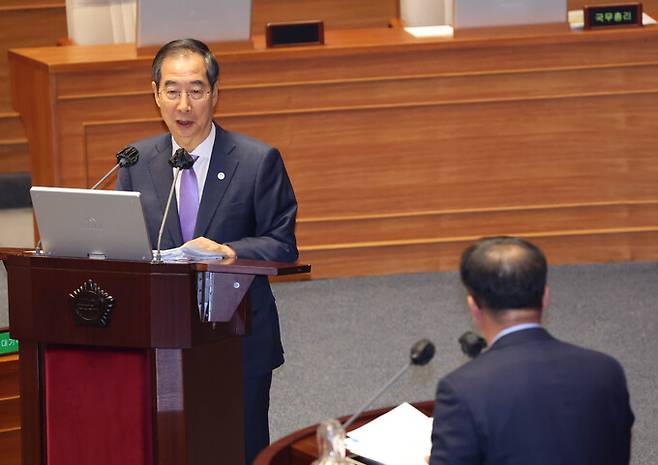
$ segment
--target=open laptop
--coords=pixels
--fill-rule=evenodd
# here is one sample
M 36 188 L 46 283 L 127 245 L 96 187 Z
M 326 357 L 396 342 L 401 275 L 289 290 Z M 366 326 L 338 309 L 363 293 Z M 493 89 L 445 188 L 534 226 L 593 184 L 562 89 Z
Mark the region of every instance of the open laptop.
M 43 187 L 32 187 L 30 192 L 44 253 L 49 256 L 98 258 L 96 259 L 152 260 L 152 252 L 140 200 L 140 193 L 83 189 Z

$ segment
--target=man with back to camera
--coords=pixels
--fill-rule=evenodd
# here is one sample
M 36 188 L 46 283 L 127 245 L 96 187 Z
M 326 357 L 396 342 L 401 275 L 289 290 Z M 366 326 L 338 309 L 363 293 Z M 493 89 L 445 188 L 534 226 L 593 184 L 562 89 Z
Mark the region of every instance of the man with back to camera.
M 630 453 L 631 429 L 634 421 L 622 366 L 610 356 L 562 342 L 552 337 L 541 325 L 542 312 L 548 306 L 547 263 L 541 250 L 525 240 L 511 237 L 482 238 L 465 250 L 461 258 L 460 275 L 468 294 L 467 302 L 473 322 L 490 347 L 485 353 L 444 377 L 438 384 L 434 417 L 430 465 L 628 465 Z
M 145 217 L 152 246 L 156 248 L 158 233 L 173 177 L 173 170 L 167 161 L 178 148 L 185 148 L 196 160 L 192 169 L 182 171 L 176 186 L 176 198 L 169 213 L 162 241 L 163 249 L 180 246 L 184 243 L 232 258 L 258 259 L 292 263 L 298 256 L 294 231 L 297 207 L 292 187 L 278 150 L 245 136 L 224 130 L 211 119 L 218 97 L 219 66 L 213 54 L 204 43 L 193 39 L 182 39 L 165 44 L 155 56 L 152 66 L 152 88 L 155 101 L 170 132 L 131 144 L 140 151 L 140 162 L 120 172 L 116 189 L 141 192 Z M 268 412 L 272 370 L 284 362 L 275 300 L 266 277 L 256 277 L 250 289 L 251 307 L 251 332 L 242 342 L 245 424 L 245 457 L 247 465 L 252 463 L 258 452 L 269 444 Z

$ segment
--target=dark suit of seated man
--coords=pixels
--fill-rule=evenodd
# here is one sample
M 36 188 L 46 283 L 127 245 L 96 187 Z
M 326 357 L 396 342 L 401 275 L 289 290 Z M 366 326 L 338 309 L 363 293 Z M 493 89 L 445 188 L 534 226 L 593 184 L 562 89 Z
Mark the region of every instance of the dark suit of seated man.
M 610 356 L 562 342 L 554 338 L 540 325 L 542 314 L 548 303 L 548 290 L 546 286 L 547 264 L 542 251 L 527 241 L 510 237 L 482 238 L 462 254 L 460 274 L 468 293 L 467 302 L 475 325 L 490 347 L 485 353 L 443 378 L 437 387 L 430 465 L 627 465 L 629 460 L 633 419 L 623 368 Z
M 176 198 L 169 213 L 162 242 L 162 248 L 173 248 L 185 243 L 230 257 L 288 262 L 295 261 L 298 255 L 294 230 L 297 210 L 296 199 L 279 151 L 254 139 L 223 129 L 212 118 L 218 95 L 219 66 L 214 56 L 204 43 L 191 39 L 171 41 L 160 49 L 152 63 L 152 87 L 154 98 L 169 132 L 133 144 L 141 153 L 139 163 L 120 172 L 117 189 L 140 192 L 147 226 L 152 244 L 155 249 L 168 195 L 174 176 L 168 160 L 179 147 L 187 150 L 196 160 L 191 170 L 183 170 L 176 187 Z M 250 288 L 251 308 L 251 334 L 242 340 L 243 361 L 246 463 L 250 464 L 258 452 L 269 444 L 268 413 L 272 370 L 284 362 L 275 300 L 266 277 L 257 277 Z

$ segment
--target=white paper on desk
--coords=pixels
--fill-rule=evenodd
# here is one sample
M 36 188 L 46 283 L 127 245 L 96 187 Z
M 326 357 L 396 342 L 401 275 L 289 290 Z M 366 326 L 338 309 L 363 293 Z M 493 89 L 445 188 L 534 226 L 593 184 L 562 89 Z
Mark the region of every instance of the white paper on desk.
M 186 261 L 198 261 L 207 260 L 224 259 L 223 255 L 219 253 L 202 249 L 188 245 L 184 245 L 176 248 L 164 250 L 161 251 L 162 259 L 167 262 Z M 156 256 L 156 251 L 153 251 L 153 255 Z
M 428 417 L 408 403 L 402 404 L 361 427 L 347 433 L 346 447 L 353 453 L 386 465 L 426 465 L 425 458 L 430 454 L 431 442 L 432 418 Z

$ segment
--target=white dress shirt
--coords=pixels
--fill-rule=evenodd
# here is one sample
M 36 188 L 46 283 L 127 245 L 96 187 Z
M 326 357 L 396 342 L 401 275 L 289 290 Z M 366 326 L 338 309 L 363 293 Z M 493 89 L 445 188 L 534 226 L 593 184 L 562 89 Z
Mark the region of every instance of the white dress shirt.
M 523 324 L 518 324 L 504 329 L 497 334 L 493 339 L 490 346 L 494 346 L 495 342 L 504 336 L 509 334 L 515 332 L 527 329 L 541 327 L 541 324 L 537 323 L 521 323 Z

